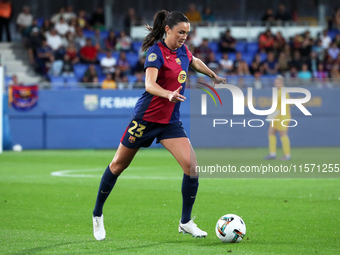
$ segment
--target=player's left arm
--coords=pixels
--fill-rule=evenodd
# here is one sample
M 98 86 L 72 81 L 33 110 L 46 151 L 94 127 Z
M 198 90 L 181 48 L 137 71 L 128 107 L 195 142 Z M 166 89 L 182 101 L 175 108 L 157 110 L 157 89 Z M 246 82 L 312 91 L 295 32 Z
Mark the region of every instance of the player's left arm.
M 226 83 L 226 78 L 220 77 L 217 75 L 210 69 L 199 59 L 193 56 L 192 57 L 192 61 L 190 65 L 190 67 L 194 70 L 198 72 L 206 75 L 211 78 L 214 82 L 214 84 Z

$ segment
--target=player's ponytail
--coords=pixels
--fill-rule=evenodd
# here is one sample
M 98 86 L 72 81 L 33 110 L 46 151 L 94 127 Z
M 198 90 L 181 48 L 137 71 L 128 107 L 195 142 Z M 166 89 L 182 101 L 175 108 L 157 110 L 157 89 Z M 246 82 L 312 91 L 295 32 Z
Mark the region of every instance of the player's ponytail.
M 157 12 L 154 17 L 154 23 L 152 28 L 148 25 L 146 25 L 147 30 L 151 31 L 150 32 L 145 38 L 142 45 L 142 51 L 147 51 L 149 47 L 150 47 L 156 42 L 162 39 L 165 33 L 165 28 L 167 24 L 171 29 L 180 22 L 185 22 L 189 23 L 189 21 L 187 17 L 183 14 L 179 12 L 175 11 L 174 11 L 170 13 L 166 10 L 162 10 Z

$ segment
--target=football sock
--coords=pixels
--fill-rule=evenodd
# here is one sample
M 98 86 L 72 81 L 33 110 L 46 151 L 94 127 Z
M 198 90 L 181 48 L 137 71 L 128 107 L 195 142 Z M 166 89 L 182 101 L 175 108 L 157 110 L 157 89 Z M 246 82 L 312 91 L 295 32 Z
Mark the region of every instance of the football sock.
M 118 177 L 118 175 L 114 175 L 110 170 L 109 166 L 108 166 L 105 171 L 102 177 L 99 188 L 95 207 L 93 212 L 93 216 L 101 216 L 102 214 L 103 207 L 106 200 L 114 186 Z
M 285 156 L 290 156 L 290 141 L 288 136 L 286 135 L 285 135 L 281 137 L 281 140 L 283 152 Z
M 274 135 L 270 135 L 268 136 L 269 142 L 269 151 L 270 155 L 275 156 L 276 154 L 276 136 Z
M 182 186 L 182 197 L 183 201 L 182 208 L 182 212 L 181 223 L 185 224 L 191 220 L 191 215 L 192 209 L 196 196 L 198 188 L 199 183 L 198 182 L 198 177 L 192 178 L 184 173 L 183 177 Z

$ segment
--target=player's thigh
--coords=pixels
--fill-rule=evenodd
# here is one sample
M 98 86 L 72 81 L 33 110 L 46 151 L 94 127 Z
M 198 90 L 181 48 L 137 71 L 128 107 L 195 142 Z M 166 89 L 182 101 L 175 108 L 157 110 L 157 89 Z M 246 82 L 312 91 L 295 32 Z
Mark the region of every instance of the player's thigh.
M 175 158 L 182 168 L 185 174 L 187 175 L 196 176 L 197 174 L 195 170 L 196 170 L 197 162 L 195 153 L 188 138 L 186 137 L 179 137 L 181 138 L 176 138 L 164 139 L 159 142 L 175 157 Z
M 131 149 L 127 147 L 120 143 L 120 144 L 111 163 L 110 164 L 110 169 L 112 173 L 118 175 L 126 169 L 129 165 L 133 159 L 139 148 L 135 149 Z
M 274 127 L 270 124 L 268 131 L 268 135 L 275 135 L 277 131 L 275 127 Z

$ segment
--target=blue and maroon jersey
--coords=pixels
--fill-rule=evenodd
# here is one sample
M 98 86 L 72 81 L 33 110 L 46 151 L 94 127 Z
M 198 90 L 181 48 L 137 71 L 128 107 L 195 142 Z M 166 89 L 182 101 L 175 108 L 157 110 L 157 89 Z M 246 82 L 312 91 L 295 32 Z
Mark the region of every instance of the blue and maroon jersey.
M 184 95 L 185 87 L 189 65 L 192 60 L 192 54 L 184 44 L 176 50 L 172 51 L 168 48 L 164 42 L 159 42 L 149 48 L 144 66 L 144 70 L 149 67 L 154 67 L 158 69 L 158 76 L 156 82 L 163 88 L 167 90 L 174 91 L 181 86 L 183 87 L 180 94 Z M 165 124 L 172 123 L 180 120 L 180 114 L 179 110 L 181 102 L 173 103 L 166 98 L 155 96 L 145 91 L 137 103 L 134 110 L 134 115 L 136 119 L 142 119 L 147 121 Z

